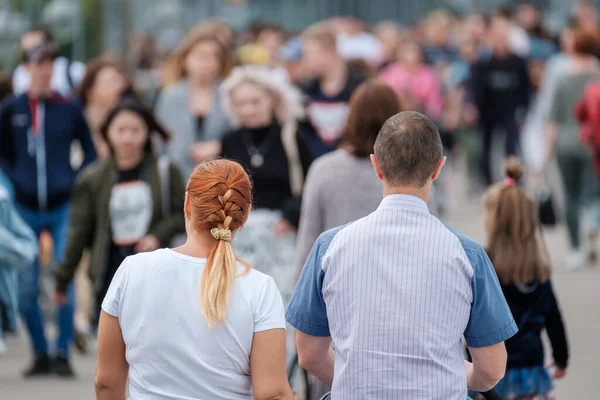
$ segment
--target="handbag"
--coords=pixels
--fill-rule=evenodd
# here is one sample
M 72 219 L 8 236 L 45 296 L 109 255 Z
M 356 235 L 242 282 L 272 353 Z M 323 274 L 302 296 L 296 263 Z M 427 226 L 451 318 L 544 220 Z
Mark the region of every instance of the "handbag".
M 555 207 L 553 198 L 551 190 L 546 186 L 541 191 L 538 196 L 538 215 L 540 224 L 546 226 L 555 226 L 557 223 L 557 219 Z

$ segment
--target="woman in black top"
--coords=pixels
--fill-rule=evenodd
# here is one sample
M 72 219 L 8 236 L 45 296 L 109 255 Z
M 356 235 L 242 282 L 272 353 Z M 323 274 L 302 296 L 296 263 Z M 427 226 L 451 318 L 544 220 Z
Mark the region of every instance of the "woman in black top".
M 303 124 L 298 121 L 304 116 L 299 92 L 285 78 L 269 68 L 254 66 L 237 67 L 221 87 L 221 96 L 224 102 L 223 107 L 235 129 L 222 139 L 222 156 L 241 162 L 251 174 L 254 182 L 254 210 L 240 236 L 247 235 L 248 240 L 238 237 L 238 255 L 262 270 L 282 266 L 284 275 L 278 283 L 285 279 L 287 288 L 287 276 L 292 270 L 295 249 L 294 238 L 299 219 L 301 202 L 300 198 L 305 176 L 313 157 L 305 140 Z M 272 251 L 274 239 L 278 241 L 277 254 Z M 280 290 L 285 290 L 280 283 Z
M 520 162 L 514 157 L 507 162 L 505 182 L 491 187 L 484 196 L 484 204 L 486 215 L 486 228 L 488 235 L 488 253 L 498 275 L 505 296 L 519 329 L 517 334 L 505 342 L 508 356 L 506 376 L 501 380 L 496 389 L 503 399 L 546 399 L 552 389 L 552 379 L 560 379 L 566 375 L 569 356 L 567 339 L 561 313 L 550 280 L 549 259 L 538 222 L 535 204 L 518 185 L 523 173 Z M 553 351 L 553 370 L 550 375 L 544 365 L 544 350 L 541 337 L 542 329 L 547 332 Z

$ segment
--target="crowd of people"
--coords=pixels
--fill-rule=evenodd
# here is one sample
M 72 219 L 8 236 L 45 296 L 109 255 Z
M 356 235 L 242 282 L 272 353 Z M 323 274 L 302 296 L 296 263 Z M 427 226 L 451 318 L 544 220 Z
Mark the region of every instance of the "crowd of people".
M 249 398 L 249 376 L 255 393 L 291 398 L 285 378 L 285 319 L 298 331 L 297 348 L 301 365 L 323 383 L 313 385 L 318 397 L 333 387 L 333 398 L 398 398 L 383 381 L 406 387 L 422 373 L 438 368 L 437 383 L 421 389 L 421 397 L 459 399 L 467 390 L 457 383 L 466 374 L 470 389 L 483 392 L 497 385 L 504 399 L 548 399 L 553 379 L 565 376 L 569 355 L 565 329 L 551 283 L 551 264 L 541 234 L 538 203 L 529 193 L 547 192 L 553 183 L 548 171 L 556 165 L 564 184 L 565 216 L 571 250 L 567 266 L 579 269 L 595 261 L 600 199 L 598 188 L 600 105 L 600 18 L 593 1 L 580 0 L 559 35 L 544 29 L 541 11 L 533 5 L 458 16 L 438 9 L 411 26 L 384 20 L 370 27 L 357 17 L 333 18 L 294 33 L 270 22 L 258 22 L 238 33 L 222 20 L 200 21 L 176 49 L 158 49 L 150 36 L 136 37 L 127 56 L 104 54 L 83 65 L 59 56 L 53 34 L 44 26 L 33 26 L 21 36 L 22 64 L 0 86 L 0 171 L 3 189 L 0 195 L 0 354 L 6 351 L 2 334 L 16 331 L 18 313 L 31 340 L 33 362 L 24 376 L 75 375 L 69 360 L 72 346 L 88 351 L 88 332 L 99 332 L 98 398 L 120 399 L 130 364 L 140 367 L 129 371 L 131 393 L 201 393 L 211 398 Z M 465 159 L 470 190 L 483 195 L 488 237 L 486 250 L 438 223 L 453 208 L 452 189 L 459 159 Z M 57 344 L 49 345 L 40 287 L 50 269 L 55 289 Z M 417 356 L 416 370 L 405 376 L 389 370 L 387 358 L 364 353 Z M 426 293 L 447 293 L 424 303 L 434 313 L 415 317 L 413 309 L 396 309 L 392 304 L 412 303 Z M 187 355 L 160 341 L 181 323 L 180 346 L 209 338 Z M 546 370 L 540 332 L 547 330 L 553 349 L 554 371 Z M 87 281 L 91 308 L 76 304 L 75 282 Z M 156 360 L 176 367 L 161 382 L 151 364 Z M 396 257 L 411 271 L 386 273 L 383 267 Z M 427 348 L 400 340 L 404 336 L 429 341 L 435 354 L 422 354 Z M 360 264 L 379 265 L 375 278 L 352 269 Z M 153 358 L 148 349 L 172 351 L 180 358 Z M 221 358 L 225 348 L 232 359 L 211 365 L 201 357 Z M 184 370 L 196 361 L 203 365 L 205 377 Z M 429 262 L 450 268 L 414 274 Z M 496 155 L 499 139 L 504 141 L 505 171 Z M 473 363 L 462 365 L 463 335 Z M 438 255 L 420 259 L 426 246 L 439 246 Z M 392 284 L 399 279 L 427 283 L 426 287 Z M 231 329 L 219 338 L 213 329 L 223 323 Z M 366 368 L 377 372 L 354 381 Z M 282 305 L 292 299 L 285 317 Z M 153 317 L 139 311 L 152 307 Z M 499 349 L 505 340 L 508 357 Z M 168 291 L 181 289 L 181 298 Z

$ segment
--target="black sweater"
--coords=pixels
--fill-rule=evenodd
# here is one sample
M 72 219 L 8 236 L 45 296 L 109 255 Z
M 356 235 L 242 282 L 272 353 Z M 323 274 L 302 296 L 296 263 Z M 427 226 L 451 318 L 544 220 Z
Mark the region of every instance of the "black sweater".
M 563 368 L 567 367 L 569 356 L 568 344 L 560 310 L 550 281 L 543 283 L 536 283 L 525 286 L 518 287 L 514 285 L 502 285 L 502 289 L 519 329 L 518 333 L 506 341 L 508 357 L 507 369 L 525 368 L 544 365 L 544 350 L 540 333 L 545 329 L 550 340 L 553 351 L 553 359 L 557 366 Z
M 498 58 L 493 56 L 489 59 L 478 62 L 472 67 L 470 87 L 472 97 L 479 112 L 481 123 L 487 123 L 501 121 L 507 118 L 514 117 L 517 110 L 521 108 L 525 108 L 529 106 L 531 85 L 525 60 L 515 55 L 510 55 L 505 58 Z
M 254 186 L 254 209 L 264 208 L 282 211 L 283 217 L 293 225 L 298 226 L 301 204 L 301 199 L 292 195 L 290 186 L 288 160 L 281 139 L 281 128 L 278 124 L 258 129 L 248 129 L 242 128 L 231 132 L 222 139 L 222 151 L 221 156 L 240 162 L 251 175 Z M 305 129 L 304 125 L 299 125 L 297 136 L 298 150 L 305 177 L 313 158 L 305 139 Z M 253 167 L 250 162 L 249 143 L 260 149 L 264 159 L 263 165 L 259 167 Z M 262 146 L 266 139 L 271 145 Z M 278 135 L 273 141 L 270 135 Z M 251 135 L 249 141 L 247 135 Z

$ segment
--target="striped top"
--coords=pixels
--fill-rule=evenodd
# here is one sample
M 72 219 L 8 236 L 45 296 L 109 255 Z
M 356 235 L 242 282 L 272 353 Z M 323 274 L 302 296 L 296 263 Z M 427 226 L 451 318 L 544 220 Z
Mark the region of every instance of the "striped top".
M 331 336 L 335 357 L 335 366 L 332 399 L 414 399 L 465 400 L 467 393 L 461 338 L 465 337 L 468 347 L 485 347 L 502 342 L 516 333 L 517 328 L 504 298 L 494 270 L 483 248 L 473 241 L 453 231 L 429 213 L 426 203 L 417 197 L 405 195 L 388 195 L 374 213 L 351 224 L 325 232 L 317 240 L 307 260 L 287 311 L 287 321 L 302 333 L 315 336 Z

